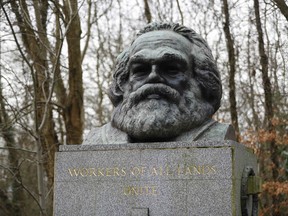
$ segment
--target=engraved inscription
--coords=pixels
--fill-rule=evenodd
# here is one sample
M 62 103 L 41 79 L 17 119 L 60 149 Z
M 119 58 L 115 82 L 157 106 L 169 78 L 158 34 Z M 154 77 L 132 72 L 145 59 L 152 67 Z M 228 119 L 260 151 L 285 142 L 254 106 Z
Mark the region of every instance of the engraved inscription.
M 212 175 L 217 173 L 216 167 L 212 165 L 195 165 L 179 164 L 175 166 L 164 165 L 166 166 L 154 166 L 150 167 L 144 166 L 134 166 L 130 168 L 124 167 L 106 167 L 92 168 L 94 167 L 87 168 L 83 167 L 77 168 L 68 168 L 68 172 L 71 177 L 123 177 L 127 176 L 132 177 L 139 177 L 143 176 L 152 177 L 158 176 L 157 177 L 171 176 L 180 177 L 188 176 L 205 175 Z
M 85 177 L 90 176 L 99 176 L 97 177 L 104 176 L 108 176 L 106 177 L 112 176 L 117 177 L 126 176 L 126 172 L 125 168 L 122 168 L 114 167 L 112 168 L 68 168 L 69 173 L 71 177 L 76 177 L 80 176 Z
M 157 190 L 156 186 L 125 186 L 123 189 L 123 194 L 127 196 L 131 196 L 148 195 L 157 195 Z
M 160 178 L 167 178 L 173 177 L 184 178 L 193 178 L 193 176 L 197 176 L 212 175 L 217 174 L 217 168 L 213 165 L 206 164 L 202 165 L 190 164 L 178 164 L 170 165 L 165 164 L 163 165 L 152 165 L 148 166 L 138 165 L 133 165 L 129 167 L 121 166 L 120 165 L 113 167 L 90 167 L 68 168 L 68 172 L 71 177 L 76 177 L 80 178 L 84 177 L 103 178 L 124 178 L 125 176 L 125 181 L 142 179 L 143 177 Z M 125 196 L 156 196 L 158 191 L 156 185 L 147 185 L 143 182 L 139 185 L 126 185 L 120 188 L 121 192 Z

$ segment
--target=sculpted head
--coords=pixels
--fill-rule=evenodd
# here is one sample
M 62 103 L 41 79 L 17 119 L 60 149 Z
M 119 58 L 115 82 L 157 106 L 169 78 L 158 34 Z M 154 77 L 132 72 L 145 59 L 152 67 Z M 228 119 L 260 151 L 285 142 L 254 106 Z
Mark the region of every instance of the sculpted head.
M 222 88 L 218 71 L 210 49 L 205 41 L 191 29 L 174 23 L 152 23 L 147 26 L 138 33 L 135 39 L 128 48 L 119 55 L 110 90 L 110 98 L 115 108 L 112 118 L 112 125 L 117 128 L 127 133 L 133 141 L 163 141 L 170 140 L 184 132 L 199 126 L 213 115 L 219 109 L 222 92 Z

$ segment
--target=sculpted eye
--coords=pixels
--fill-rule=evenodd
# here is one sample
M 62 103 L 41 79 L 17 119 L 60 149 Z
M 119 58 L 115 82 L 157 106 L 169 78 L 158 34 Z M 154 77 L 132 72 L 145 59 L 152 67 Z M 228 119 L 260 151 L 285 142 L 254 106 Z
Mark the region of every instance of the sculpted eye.
M 175 76 L 180 73 L 183 72 L 181 68 L 178 64 L 164 64 L 166 65 L 162 65 L 162 69 L 164 73 L 170 76 Z
M 134 77 L 140 77 L 148 75 L 151 69 L 149 65 L 148 64 L 136 63 L 138 64 L 133 64 L 131 67 L 131 72 Z

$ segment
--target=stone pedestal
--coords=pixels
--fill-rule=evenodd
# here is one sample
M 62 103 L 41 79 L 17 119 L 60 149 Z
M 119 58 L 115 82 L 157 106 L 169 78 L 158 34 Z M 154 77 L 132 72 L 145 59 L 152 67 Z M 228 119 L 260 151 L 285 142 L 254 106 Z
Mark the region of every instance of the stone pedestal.
M 241 215 L 241 181 L 244 168 L 250 166 L 257 171 L 256 157 L 242 145 L 232 141 L 226 141 L 218 142 L 208 141 L 187 143 L 183 142 L 167 143 L 152 143 L 100 145 L 64 145 L 60 147 L 60 152 L 56 153 L 54 197 L 54 216 L 61 216 L 85 215 L 110 216 L 142 215 L 159 216 L 226 215 Z

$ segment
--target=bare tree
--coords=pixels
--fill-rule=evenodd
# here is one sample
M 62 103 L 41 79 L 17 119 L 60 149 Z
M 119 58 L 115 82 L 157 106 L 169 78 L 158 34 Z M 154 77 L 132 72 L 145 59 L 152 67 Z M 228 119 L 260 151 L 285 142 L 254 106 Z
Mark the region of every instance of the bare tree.
M 13 215 L 18 216 L 22 215 L 21 209 L 23 208 L 23 204 L 24 196 L 23 189 L 20 184 L 21 178 L 19 167 L 20 162 L 19 161 L 19 155 L 17 151 L 18 147 L 15 138 L 14 129 L 9 118 L 5 105 L 5 100 L 2 91 L 2 81 L 1 79 L 2 75 L 0 69 L 0 132 L 5 141 L 8 152 L 8 162 L 10 169 L 13 174 L 12 182 L 11 180 L 10 185 L 12 192 L 12 197 L 11 204 L 3 191 L 1 191 L 2 197 L 0 194 L 0 200 L 3 204 L 11 206 L 9 214 Z
M 144 0 L 144 8 L 145 16 L 147 20 L 147 23 L 150 23 L 152 21 L 152 17 L 151 12 L 149 6 L 148 0 Z
M 274 2 L 282 14 L 283 14 L 287 21 L 288 21 L 288 6 L 286 2 L 284 1 L 286 0 L 272 0 L 272 2 Z
M 234 45 L 234 41 L 230 31 L 230 22 L 228 1 L 224 0 L 222 1 L 223 5 L 223 11 L 225 19 L 223 27 L 226 39 L 226 44 L 228 52 L 229 62 L 229 92 L 230 110 L 230 114 L 232 122 L 232 124 L 234 127 L 236 134 L 237 140 L 239 140 L 239 128 L 237 111 L 236 92 L 235 81 L 236 65 L 236 61 Z
M 258 0 L 254 0 L 254 5 L 256 24 L 258 36 L 258 41 L 260 61 L 262 77 L 263 86 L 264 90 L 265 108 L 265 118 L 267 126 L 267 132 L 270 136 L 270 138 L 267 142 L 268 146 L 266 149 L 265 145 L 262 145 L 260 150 L 264 155 L 267 150 L 270 151 L 270 158 L 273 165 L 273 169 L 271 169 L 272 175 L 272 179 L 278 182 L 280 165 L 279 160 L 278 147 L 276 141 L 276 132 L 274 124 L 273 126 L 274 112 L 274 108 L 275 104 L 273 104 L 273 97 L 270 78 L 268 73 L 269 69 L 269 63 L 267 55 L 265 50 L 265 46 L 263 36 L 262 24 L 261 24 L 259 4 Z M 278 209 L 276 207 L 280 201 L 278 196 L 272 196 L 272 202 L 274 207 L 272 207 L 271 212 L 272 215 L 279 215 Z M 265 163 L 260 165 L 265 166 Z
M 67 144 L 82 144 L 83 127 L 84 123 L 83 96 L 82 65 L 81 51 L 80 47 L 81 31 L 80 20 L 78 10 L 78 5 L 77 1 L 67 0 L 64 3 L 65 25 L 66 23 L 67 33 L 68 56 L 69 66 L 69 89 L 65 106 L 65 119 L 67 135 Z
M 30 71 L 33 82 L 34 108 L 35 116 L 34 115 L 35 126 L 34 135 L 37 145 L 38 159 L 38 180 L 40 205 L 44 216 L 46 213 L 46 193 L 52 188 L 54 171 L 54 154 L 57 150 L 59 144 L 57 135 L 55 129 L 55 123 L 53 117 L 53 103 L 51 102 L 54 90 L 54 86 L 57 91 L 62 90 L 61 95 L 56 94 L 61 102 L 59 106 L 63 108 L 62 112 L 66 130 L 66 142 L 70 144 L 78 144 L 82 142 L 83 126 L 84 121 L 83 100 L 83 90 L 80 43 L 81 30 L 77 2 L 68 0 L 64 2 L 63 6 L 53 2 L 55 18 L 57 24 L 55 30 L 56 34 L 54 49 L 49 40 L 47 31 L 48 17 L 49 12 L 51 13 L 48 0 L 42 1 L 34 1 L 31 5 L 24 1 L 10 1 L 10 7 L 15 16 L 25 51 L 23 51 L 14 31 L 8 15 L 5 17 L 9 23 L 22 56 L 25 60 Z M 61 78 L 60 56 L 65 36 L 67 40 L 68 50 L 68 59 L 69 79 L 68 84 L 69 88 L 67 93 Z M 48 178 L 48 190 L 45 189 L 43 167 Z M 60 19 L 65 25 L 64 32 L 60 25 Z

